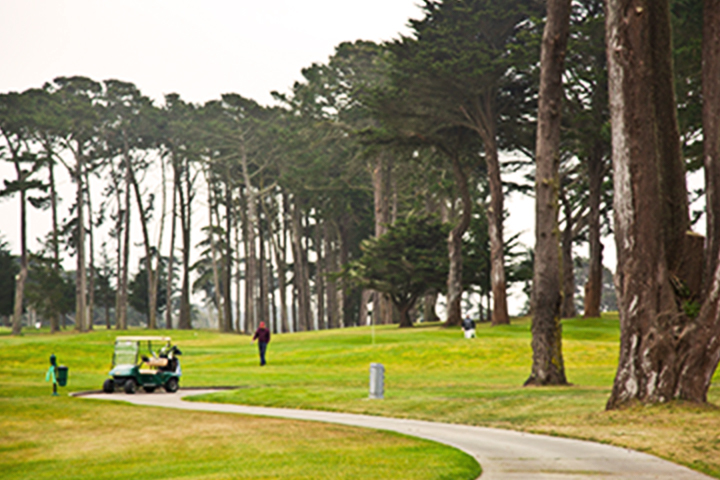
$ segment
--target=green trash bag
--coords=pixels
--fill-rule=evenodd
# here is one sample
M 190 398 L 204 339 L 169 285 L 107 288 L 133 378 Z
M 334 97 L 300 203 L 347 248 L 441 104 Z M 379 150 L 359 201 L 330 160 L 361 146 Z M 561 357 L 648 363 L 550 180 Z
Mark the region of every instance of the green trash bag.
M 61 365 L 57 367 L 57 382 L 60 386 L 65 387 L 67 383 L 68 377 L 68 367 L 63 365 Z

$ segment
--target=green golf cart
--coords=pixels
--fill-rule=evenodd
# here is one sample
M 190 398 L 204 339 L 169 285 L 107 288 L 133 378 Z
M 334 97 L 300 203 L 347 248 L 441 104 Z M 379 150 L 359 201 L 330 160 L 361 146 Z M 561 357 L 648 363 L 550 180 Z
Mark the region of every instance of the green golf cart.
M 179 360 L 177 356 L 181 354 L 180 350 L 172 344 L 170 337 L 158 336 L 124 336 L 116 338 L 113 357 L 113 367 L 109 374 L 112 378 L 108 378 L 103 385 L 103 392 L 112 393 L 119 389 L 129 394 L 134 394 L 140 386 L 148 393 L 155 391 L 158 387 L 162 387 L 168 392 L 172 393 L 178 391 L 181 372 Z

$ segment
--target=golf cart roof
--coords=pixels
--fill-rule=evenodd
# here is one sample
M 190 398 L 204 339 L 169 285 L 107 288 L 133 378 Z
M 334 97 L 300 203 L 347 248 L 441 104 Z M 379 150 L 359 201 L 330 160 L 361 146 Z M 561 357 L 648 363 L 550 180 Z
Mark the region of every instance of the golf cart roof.
M 171 342 L 171 337 L 163 336 L 121 336 L 116 338 L 116 342 L 121 341 L 127 341 L 131 342 L 140 341 L 146 341 L 167 342 Z

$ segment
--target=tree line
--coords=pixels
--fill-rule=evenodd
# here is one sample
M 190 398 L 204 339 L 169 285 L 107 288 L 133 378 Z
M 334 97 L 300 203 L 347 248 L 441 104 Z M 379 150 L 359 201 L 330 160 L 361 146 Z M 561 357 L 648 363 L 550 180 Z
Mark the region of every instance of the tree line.
M 446 325 L 460 325 L 464 292 L 480 291 L 493 325 L 508 323 L 507 283 L 532 279 L 533 365 L 527 384 L 565 384 L 560 318 L 575 315 L 573 244 L 588 244 L 589 266 L 584 298 L 584 316 L 600 315 L 603 234 L 614 233 L 618 244 L 618 298 L 621 321 L 621 361 L 610 407 L 635 399 L 657 401 L 680 397 L 703 402 L 720 354 L 718 324 L 716 169 L 718 150 L 718 0 L 633 1 L 569 0 L 423 0 L 421 20 L 410 20 L 411 34 L 383 44 L 363 41 L 339 44 L 327 63 L 310 65 L 287 94 L 273 93 L 277 104 L 267 107 L 234 93 L 196 106 L 171 93 L 157 106 L 129 82 L 60 77 L 39 88 L 0 96 L 0 125 L 5 143 L 1 155 L 15 166 L 16 178 L 5 181 L 4 195 L 19 195 L 21 210 L 21 249 L 15 285 L 13 332 L 19 334 L 29 270 L 46 272 L 45 284 L 59 289 L 61 245 L 76 258 L 74 307 L 55 300 L 69 295 L 47 293 L 32 301 L 57 331 L 62 314 L 72 310 L 78 330 L 92 329 L 93 309 L 113 301 L 115 327 L 127 328 L 131 218 L 137 217 L 142 233 L 141 304 L 150 328 L 192 328 L 191 291 L 202 290 L 214 306 L 221 331 L 249 331 L 262 319 L 281 332 L 365 324 L 371 303 L 373 322 L 412 326 L 413 310 L 434 321 L 438 293 L 447 295 Z M 505 197 L 512 189 L 535 194 L 536 238 L 534 249 L 521 263 L 504 233 Z M 54 223 L 42 255 L 28 255 L 25 237 L 26 205 L 49 209 Z M 699 218 L 685 184 L 686 173 L 702 168 L 705 173 L 707 240 L 688 233 Z M 69 217 L 59 221 L 54 178 L 56 166 L 65 167 L 77 189 Z M 110 221 L 114 260 L 97 264 L 95 227 Z M 159 200 L 144 180 L 150 170 L 160 170 L 164 186 Z M 207 209 L 200 240 L 192 227 L 200 205 Z M 507 175 L 524 167 L 531 171 L 526 182 L 512 183 Z M 103 189 L 102 205 L 92 205 L 91 187 Z M 200 260 L 191 265 L 190 252 L 200 247 Z M 526 160 L 502 161 L 504 151 Z M 167 234 L 170 248 L 159 251 Z M 164 303 L 164 321 L 157 319 Z

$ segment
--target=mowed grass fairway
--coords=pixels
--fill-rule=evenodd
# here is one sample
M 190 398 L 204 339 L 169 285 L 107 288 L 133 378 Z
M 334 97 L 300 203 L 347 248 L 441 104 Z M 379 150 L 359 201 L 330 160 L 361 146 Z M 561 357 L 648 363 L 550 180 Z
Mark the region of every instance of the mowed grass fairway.
M 131 406 L 127 404 L 68 397 L 67 391 L 97 390 L 109 371 L 116 332 L 103 331 L 87 334 L 66 333 L 54 335 L 30 333 L 20 339 L 0 334 L 0 479 L 17 479 L 348 479 L 475 479 L 480 473 L 480 467 L 472 457 L 444 445 L 386 432 L 318 423 Z M 210 361 L 213 381 L 225 384 L 238 381 L 238 345 L 246 346 L 248 337 L 201 332 L 161 332 L 173 334 L 183 350 L 184 385 L 207 383 L 202 371 Z M 70 380 L 67 388 L 60 388 L 60 397 L 50 397 L 51 385 L 44 381 L 50 353 L 56 353 L 59 363 L 70 366 Z
M 274 337 L 269 348 L 269 366 L 259 368 L 253 345 L 238 345 L 231 355 L 220 356 L 231 365 L 220 364 L 210 351 L 201 359 L 202 371 L 216 378 L 193 378 L 193 382 L 209 385 L 222 384 L 227 367 L 234 365 L 237 373 L 231 383 L 245 388 L 208 396 L 204 399 L 218 402 L 339 411 L 496 427 L 592 440 L 648 452 L 720 478 L 720 409 L 675 402 L 658 406 L 638 406 L 620 411 L 605 412 L 604 408 L 614 379 L 619 348 L 619 327 L 616 314 L 600 319 L 575 319 L 563 321 L 563 352 L 568 380 L 572 387 L 521 387 L 531 371 L 530 319 L 514 319 L 511 326 L 478 325 L 478 338 L 466 340 L 459 329 L 448 329 L 435 325 L 402 330 L 394 326 L 375 327 L 374 339 L 370 328 L 304 333 Z M 385 400 L 367 400 L 370 362 L 379 362 L 385 365 Z M 711 404 L 720 405 L 720 374 L 716 374 L 709 395 Z
M 595 440 L 646 451 L 720 478 L 720 409 L 676 403 L 608 412 L 604 410 L 616 368 L 619 335 L 616 317 L 592 320 L 570 320 L 563 322 L 563 349 L 567 376 L 573 386 L 556 388 L 522 388 L 531 366 L 529 319 L 514 319 L 513 325 L 493 328 L 479 324 L 477 339 L 465 340 L 459 330 L 432 325 L 403 330 L 390 326 L 347 329 L 273 336 L 268 353 L 268 366 L 260 368 L 256 348 L 247 336 L 199 331 L 168 331 L 182 350 L 183 386 L 236 386 L 241 388 L 204 397 L 206 401 L 351 412 L 498 427 Z M 480 470 L 468 456 L 438 445 L 389 434 L 328 425 L 202 413 L 177 412 L 49 395 L 50 385 L 43 383 L 49 354 L 54 352 L 61 363 L 70 366 L 70 385 L 60 392 L 99 389 L 110 366 L 115 331 L 102 330 L 88 334 L 29 334 L 20 338 L 0 336 L 0 466 L 4 478 L 325 478 L 474 478 Z M 385 364 L 385 400 L 368 400 L 369 363 Z M 717 375 L 709 397 L 713 404 L 720 403 L 720 379 Z

